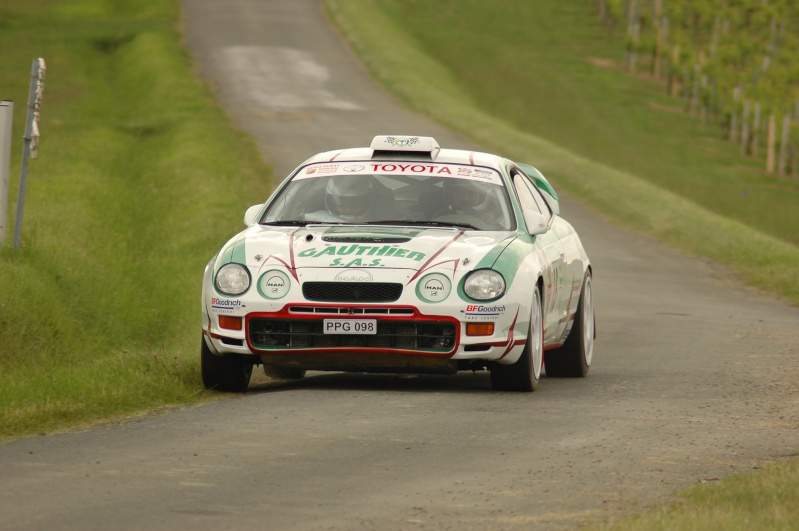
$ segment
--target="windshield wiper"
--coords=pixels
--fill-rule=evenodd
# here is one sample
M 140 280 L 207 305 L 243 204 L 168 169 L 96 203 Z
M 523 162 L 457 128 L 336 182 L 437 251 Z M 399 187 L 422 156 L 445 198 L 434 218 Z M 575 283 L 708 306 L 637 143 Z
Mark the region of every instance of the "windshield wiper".
M 300 220 L 283 220 L 281 221 L 277 220 L 272 221 L 259 223 L 262 225 L 277 226 L 305 226 L 311 222 Z

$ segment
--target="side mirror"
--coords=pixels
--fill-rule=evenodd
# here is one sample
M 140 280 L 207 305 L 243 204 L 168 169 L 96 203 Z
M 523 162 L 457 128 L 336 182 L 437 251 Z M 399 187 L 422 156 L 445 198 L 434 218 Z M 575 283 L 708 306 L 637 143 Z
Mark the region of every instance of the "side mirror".
M 529 234 L 534 235 L 540 235 L 548 231 L 547 222 L 547 218 L 539 212 L 532 210 L 523 210 L 523 217 Z
M 259 205 L 254 205 L 248 208 L 244 215 L 244 223 L 247 227 L 253 224 L 258 214 L 263 206 L 263 204 L 257 204 Z

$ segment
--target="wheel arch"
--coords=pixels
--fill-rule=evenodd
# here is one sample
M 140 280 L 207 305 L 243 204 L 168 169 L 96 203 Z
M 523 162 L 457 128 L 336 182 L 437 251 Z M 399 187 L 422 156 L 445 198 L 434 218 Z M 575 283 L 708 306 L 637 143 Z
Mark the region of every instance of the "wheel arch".
M 596 317 L 596 312 L 592 311 L 593 319 L 593 337 L 595 340 L 597 336 Z M 589 263 L 586 268 L 586 274 L 590 276 L 593 282 L 593 269 L 591 264 Z M 592 309 L 593 310 L 593 306 L 594 302 L 592 301 Z M 593 300 L 593 292 L 592 294 L 592 298 Z
M 542 324 L 546 329 L 546 320 L 543 314 L 544 310 L 546 307 L 546 296 L 544 288 L 544 280 L 543 275 L 539 275 L 535 284 L 538 289 L 538 296 L 542 311 Z M 546 338 L 546 330 L 543 331 Z
M 543 276 L 539 275 L 537 280 L 536 283 L 537 288 L 538 286 L 539 296 L 541 300 L 541 302 L 543 308 L 545 302 L 544 299 L 545 295 L 544 294 L 544 281 Z

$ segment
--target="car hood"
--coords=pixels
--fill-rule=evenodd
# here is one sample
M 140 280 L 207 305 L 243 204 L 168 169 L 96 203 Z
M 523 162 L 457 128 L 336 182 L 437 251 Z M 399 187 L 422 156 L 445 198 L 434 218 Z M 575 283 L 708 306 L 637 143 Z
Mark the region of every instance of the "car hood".
M 270 266 L 287 268 L 294 276 L 305 268 L 369 268 L 414 270 L 419 271 L 442 265 L 454 270 L 471 263 L 469 270 L 477 266 L 488 267 L 515 237 L 515 232 L 470 231 L 448 228 L 308 225 L 304 227 L 282 227 L 254 225 L 231 240 L 220 252 L 215 263 L 216 269 L 229 262 L 242 263 L 258 271 Z

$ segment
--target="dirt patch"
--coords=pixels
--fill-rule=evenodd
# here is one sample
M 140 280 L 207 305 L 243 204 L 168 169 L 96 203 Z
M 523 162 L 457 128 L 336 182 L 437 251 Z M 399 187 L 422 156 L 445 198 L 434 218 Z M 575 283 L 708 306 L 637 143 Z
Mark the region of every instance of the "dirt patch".
M 605 69 L 612 69 L 614 70 L 621 69 L 621 65 L 615 61 L 611 59 L 590 56 L 586 58 L 588 62 L 597 67 Z
M 649 102 L 648 105 L 651 108 L 667 112 L 674 113 L 684 114 L 684 106 L 675 106 L 659 104 L 654 102 Z

